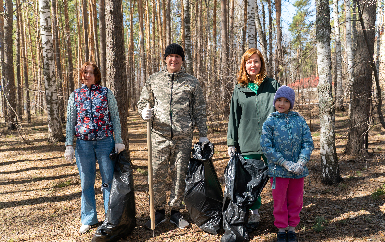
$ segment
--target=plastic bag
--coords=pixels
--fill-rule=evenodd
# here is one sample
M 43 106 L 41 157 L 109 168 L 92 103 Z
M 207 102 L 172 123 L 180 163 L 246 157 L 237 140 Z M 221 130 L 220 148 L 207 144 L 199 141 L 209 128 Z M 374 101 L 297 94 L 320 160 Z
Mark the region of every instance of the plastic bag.
M 248 221 L 248 210 L 256 201 L 262 191 L 268 180 L 268 168 L 262 160 L 248 159 L 244 159 L 241 154 L 237 153 L 231 157 L 225 170 L 225 189 L 223 207 L 223 226 L 225 233 L 220 240 L 223 242 L 244 241 L 248 240 L 248 235 L 246 226 Z
M 214 167 L 212 162 L 212 158 L 214 151 L 213 143 L 208 143 L 204 145 L 198 141 L 194 146 L 194 149 L 192 153 L 193 158 L 190 159 L 188 170 L 186 177 L 186 182 L 184 202 L 194 223 L 204 231 L 213 234 L 217 234 L 220 230 L 222 226 L 222 204 L 223 196 L 221 187 Z
M 93 242 L 117 241 L 121 238 L 124 238 L 128 236 L 136 226 L 136 220 L 135 216 L 136 214 L 134 190 L 133 174 L 130 161 L 126 150 L 124 150 L 118 154 L 111 152 L 110 158 L 116 162 L 114 172 L 110 195 L 109 204 L 105 220 L 97 229 L 92 239 Z

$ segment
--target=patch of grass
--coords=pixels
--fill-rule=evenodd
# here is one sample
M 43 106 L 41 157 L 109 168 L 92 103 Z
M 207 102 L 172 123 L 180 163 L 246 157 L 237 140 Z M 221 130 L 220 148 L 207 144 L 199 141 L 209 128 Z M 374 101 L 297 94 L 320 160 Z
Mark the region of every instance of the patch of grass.
M 320 136 L 320 133 L 319 132 L 315 132 L 311 135 L 314 137 L 316 137 Z
M 313 229 L 317 232 L 321 232 L 325 227 L 326 222 L 327 224 L 327 220 L 323 217 L 317 216 L 315 220 L 316 220 L 316 222 L 313 227 Z
M 384 184 L 374 192 L 371 195 L 373 199 L 381 199 L 379 198 L 385 197 L 385 184 Z
M 362 172 L 360 171 L 356 171 L 357 176 L 361 176 L 362 174 Z
M 61 188 L 71 185 L 71 180 L 69 180 L 67 181 L 58 183 L 53 187 L 57 188 Z
M 137 168 L 137 172 L 142 175 L 148 175 L 148 172 L 146 170 L 139 168 Z

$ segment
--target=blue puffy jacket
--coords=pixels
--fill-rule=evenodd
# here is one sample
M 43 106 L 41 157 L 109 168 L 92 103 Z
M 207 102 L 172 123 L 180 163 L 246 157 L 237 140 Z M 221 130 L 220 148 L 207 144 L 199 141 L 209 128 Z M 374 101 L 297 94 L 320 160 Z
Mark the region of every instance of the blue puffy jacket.
M 301 161 L 301 163 L 306 164 L 309 160 L 314 146 L 310 130 L 304 118 L 296 112 L 290 110 L 288 114 L 276 112 L 271 113 L 263 125 L 261 139 L 261 144 L 262 150 L 267 157 L 270 177 L 295 178 L 301 178 L 307 176 L 309 173 L 308 169 L 305 164 L 303 173 L 297 175 L 286 170 L 282 165 L 285 160 L 291 161 L 296 163 Z

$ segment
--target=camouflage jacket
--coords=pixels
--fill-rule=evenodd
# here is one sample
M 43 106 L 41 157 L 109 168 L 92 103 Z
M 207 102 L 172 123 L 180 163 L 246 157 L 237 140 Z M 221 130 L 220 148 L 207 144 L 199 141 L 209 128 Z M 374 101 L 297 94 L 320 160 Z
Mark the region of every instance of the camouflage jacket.
M 183 69 L 175 73 L 170 73 L 165 70 L 160 71 L 150 76 L 146 82 L 141 92 L 140 99 L 138 103 L 138 110 L 140 114 L 149 102 L 150 106 L 154 108 L 152 122 L 152 131 L 157 133 L 164 137 L 169 139 L 178 138 L 192 137 L 194 127 L 198 128 L 200 137 L 207 137 L 206 114 L 206 105 L 202 90 L 198 80 L 190 74 L 187 74 Z

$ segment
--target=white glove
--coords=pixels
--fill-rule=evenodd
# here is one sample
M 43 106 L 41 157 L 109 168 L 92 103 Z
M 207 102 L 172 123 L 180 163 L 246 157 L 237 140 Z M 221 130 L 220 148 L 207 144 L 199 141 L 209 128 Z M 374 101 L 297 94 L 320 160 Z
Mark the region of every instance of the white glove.
M 296 164 L 291 161 L 289 161 L 285 160 L 282 165 L 284 168 L 290 172 L 294 172 L 295 168 L 296 169 L 295 165 Z
M 119 153 L 125 149 L 125 145 L 121 143 L 117 143 L 116 145 L 115 143 L 115 153 L 119 154 Z
M 203 146 L 204 144 L 205 146 L 205 144 L 210 142 L 208 138 L 206 137 L 200 137 L 199 142 L 201 142 Z
M 153 114 L 153 108 L 144 108 L 142 111 L 142 116 L 143 120 L 148 121 L 146 120 L 150 120 Z
M 73 163 L 74 155 L 74 150 L 72 146 L 66 146 L 66 149 L 64 155 L 65 159 L 70 162 Z
M 228 146 L 228 154 L 230 157 L 234 155 L 236 151 L 235 146 Z
M 293 170 L 292 172 L 297 175 L 299 175 L 304 171 L 304 167 L 299 163 L 294 163 Z

